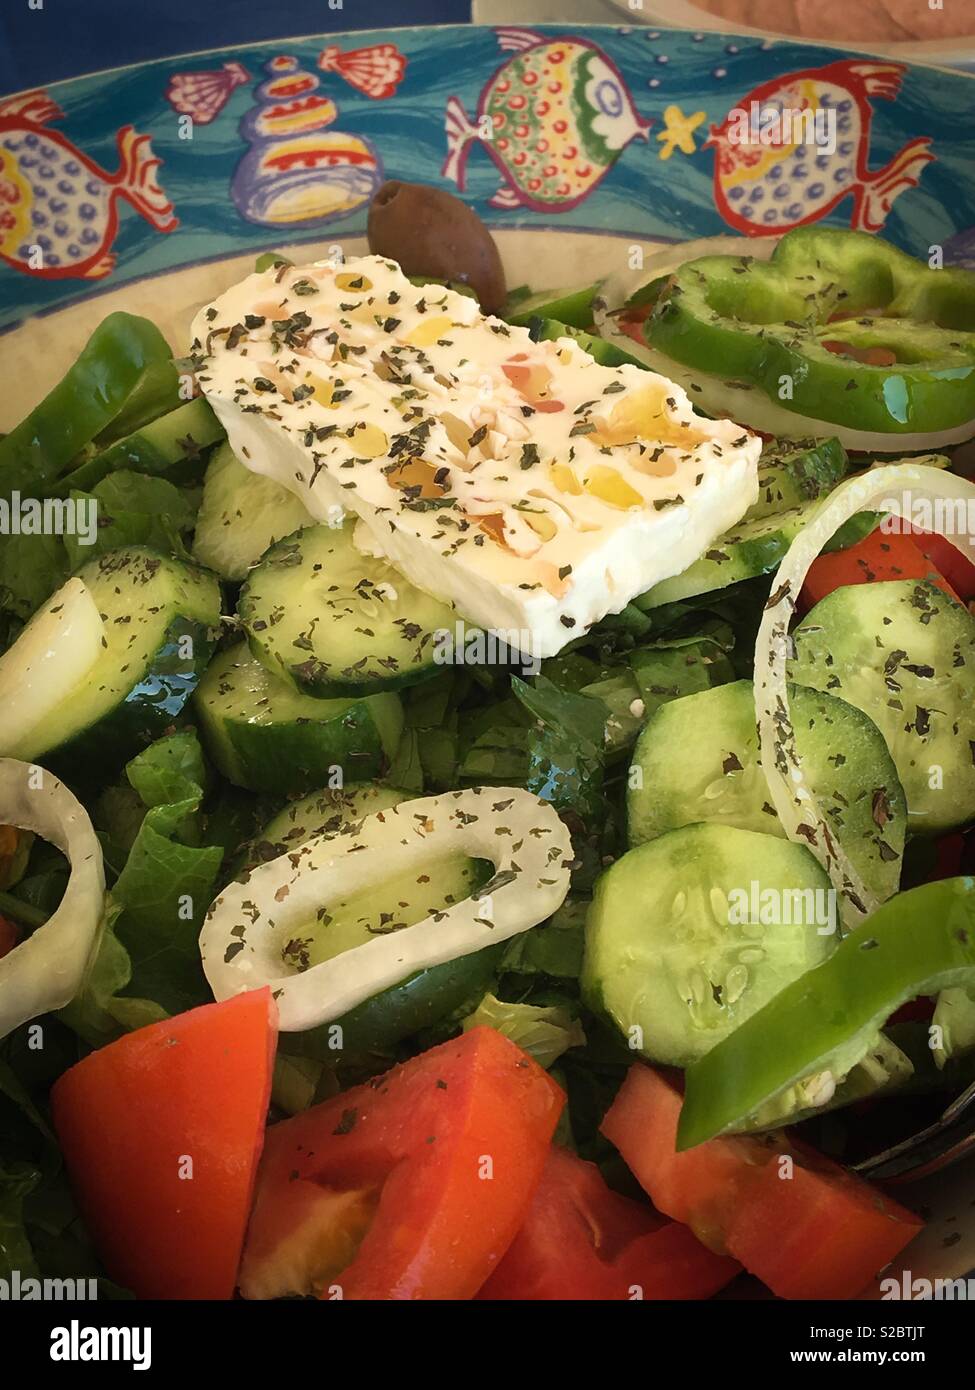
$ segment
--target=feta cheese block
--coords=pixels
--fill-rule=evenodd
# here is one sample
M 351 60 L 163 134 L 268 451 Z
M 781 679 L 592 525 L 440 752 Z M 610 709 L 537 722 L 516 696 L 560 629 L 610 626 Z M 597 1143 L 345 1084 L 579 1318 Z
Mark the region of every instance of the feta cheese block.
M 392 261 L 367 256 L 344 262 L 273 268 L 249 276 L 195 316 L 192 347 L 199 382 L 242 463 L 291 489 L 318 520 L 336 520 L 349 510 L 361 519 L 356 544 L 387 559 L 418 587 L 452 604 L 465 621 L 506 634 L 510 644 L 536 659 L 554 654 L 593 623 L 691 564 L 756 501 L 760 438 L 731 421 L 698 418 L 684 390 L 664 377 L 633 365 L 602 367 L 570 338 L 534 343 L 526 330 L 482 314 L 473 299 L 435 285 L 413 286 Z

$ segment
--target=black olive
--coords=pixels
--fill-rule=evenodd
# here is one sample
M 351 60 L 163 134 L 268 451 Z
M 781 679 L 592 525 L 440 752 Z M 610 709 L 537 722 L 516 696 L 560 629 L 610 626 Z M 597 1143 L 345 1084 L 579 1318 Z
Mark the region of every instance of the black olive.
M 368 216 L 368 240 L 370 252 L 397 261 L 405 274 L 469 285 L 485 313 L 497 313 L 506 299 L 505 278 L 497 248 L 486 226 L 467 204 L 444 190 L 391 180 L 382 185 L 373 197 Z

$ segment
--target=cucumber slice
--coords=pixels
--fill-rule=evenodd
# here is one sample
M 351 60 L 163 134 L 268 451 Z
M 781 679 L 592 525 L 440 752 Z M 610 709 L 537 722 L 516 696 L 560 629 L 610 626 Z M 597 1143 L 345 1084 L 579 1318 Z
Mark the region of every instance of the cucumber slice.
M 777 515 L 740 523 L 733 530 L 718 538 L 702 557 L 680 574 L 665 580 L 633 601 L 643 611 L 723 588 L 746 579 L 753 578 L 777 568 L 814 509 L 814 503 L 802 508 L 794 508 Z
M 220 588 L 214 575 L 185 562 L 136 546 L 112 551 L 83 567 L 76 576 L 91 594 L 103 624 L 104 644 L 95 663 L 74 689 L 7 750 L 10 756 L 33 761 L 47 754 L 46 763 L 71 779 L 106 774 L 170 727 L 191 694 L 213 650 L 220 619 Z
M 737 681 L 663 704 L 652 714 L 639 738 L 632 758 L 627 805 L 629 843 L 639 845 L 684 825 L 705 822 L 785 837 L 760 766 L 752 681 Z M 863 711 L 832 695 L 794 685 L 789 693 L 799 755 L 836 836 L 863 879 L 882 901 L 897 891 L 907 823 L 906 799 L 882 734 Z
M 827 493 L 846 475 L 849 463 L 848 455 L 839 440 L 834 437 L 820 440 L 776 440 L 765 446 L 758 464 L 759 500 L 745 513 L 745 521 L 771 516 L 814 500 Z
M 422 592 L 385 561 L 359 553 L 353 544 L 354 521 L 338 527 L 320 523 L 277 543 L 250 574 L 241 592 L 238 611 L 255 653 L 268 668 L 293 684 L 297 690 L 316 697 L 359 694 L 400 688 L 435 674 L 443 667 L 437 664 L 435 633 L 452 630 L 456 615 L 452 607 Z
M 414 795 L 409 791 L 376 783 L 350 783 L 342 788 L 316 790 L 289 802 L 272 817 L 248 846 L 242 868 L 246 872 L 267 860 L 299 847 L 312 837 L 323 834 L 334 834 L 367 815 L 393 807 Z
M 819 504 L 818 499 L 786 511 L 741 522 L 733 530 L 718 538 L 702 557 L 680 574 L 663 581 L 632 601 L 644 612 L 665 604 L 718 590 L 776 569 L 803 528 L 816 514 Z M 837 549 L 854 544 L 874 529 L 880 518 L 878 513 L 859 513 L 843 526 L 826 549 Z
M 93 596 L 79 578 L 69 579 L 32 617 L 13 645 L 0 658 L 0 707 L 4 711 L 0 736 L 0 754 L 4 755 L 30 738 L 37 725 L 57 714 L 95 665 L 102 650 L 104 626 Z
M 403 725 L 402 707 L 396 694 L 386 692 L 358 698 L 316 699 L 301 693 L 267 670 L 242 643 L 218 653 L 205 672 L 195 698 L 195 706 L 211 758 L 222 773 L 236 785 L 254 790 L 289 794 L 322 787 L 339 768 L 344 782 L 377 775 L 395 750 Z
M 90 492 L 111 473 L 121 469 L 151 474 L 162 474 L 184 460 L 190 459 L 223 437 L 223 428 L 204 397 L 199 397 L 154 420 L 91 457 L 45 490 L 42 495 L 68 496 L 72 491 Z
M 288 1051 L 338 1059 L 351 1054 L 387 1052 L 406 1038 L 433 1026 L 480 999 L 493 982 L 505 942 L 423 971 L 365 1001 L 332 1025 L 288 1038 Z M 312 963 L 336 954 L 339 940 L 351 947 L 395 923 L 417 921 L 431 907 L 439 909 L 479 888 L 493 870 L 487 863 L 458 856 L 446 859 L 433 874 L 427 865 L 422 876 L 402 876 L 378 883 L 368 894 L 329 906 L 329 922 L 312 922 L 307 933 L 300 933 L 286 963 L 293 964 L 294 954 Z M 365 816 L 412 799 L 412 792 L 377 784 L 351 784 L 340 790 L 317 791 L 290 803 L 267 823 L 248 851 L 247 867 L 296 849 L 317 834 L 335 834 Z
M 808 850 L 787 840 L 727 826 L 701 824 L 682 827 L 625 853 L 598 881 L 587 920 L 582 989 L 589 1006 L 607 1015 L 627 1036 L 633 1049 L 653 1061 L 685 1067 L 701 1056 L 792 981 L 825 959 L 836 941 L 832 890 L 828 877 Z
M 599 287 L 598 283 L 580 288 L 559 289 L 526 294 L 513 291 L 502 315 L 510 324 L 526 327 L 533 318 L 554 320 L 573 328 L 586 329 L 593 325 L 593 303 Z
M 555 319 L 536 318 L 529 321 L 528 325 L 531 337 L 537 341 L 556 340 L 563 337 L 570 337 L 597 362 L 605 366 L 617 367 L 628 363 L 643 368 L 644 364 L 616 344 Z
M 194 557 L 228 581 L 240 581 L 276 541 L 316 522 L 300 499 L 274 480 L 251 470 L 239 461 L 228 443 L 224 443 L 214 453 L 207 466 L 202 500 L 196 523 L 193 547 Z
M 928 581 L 901 580 L 840 587 L 815 606 L 794 632 L 796 656 L 790 667 L 790 677 L 806 685 L 835 694 L 868 714 L 884 735 L 906 795 L 912 832 L 941 833 L 975 818 L 975 617 Z

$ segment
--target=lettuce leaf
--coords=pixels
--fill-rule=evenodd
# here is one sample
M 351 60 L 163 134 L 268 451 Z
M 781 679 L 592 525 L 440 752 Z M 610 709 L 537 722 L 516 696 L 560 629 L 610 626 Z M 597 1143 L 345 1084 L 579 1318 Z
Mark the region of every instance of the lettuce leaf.
M 117 822 L 109 832 L 117 849 L 121 834 L 132 838 L 128 854 L 109 893 L 99 947 L 82 990 L 60 1016 L 93 1047 L 129 1030 L 208 1001 L 211 997 L 201 966 L 198 939 L 203 917 L 215 893 L 224 853 L 222 845 L 201 845 L 203 821 L 201 809 L 207 772 L 196 731 L 185 730 L 160 738 L 127 764 L 125 774 L 143 809 L 141 821 L 127 800 L 125 824 Z M 119 791 L 111 807 L 124 800 Z
M 131 1295 L 106 1279 L 74 1201 L 53 1132 L 40 1108 L 54 1078 L 78 1057 L 78 1041 L 50 1015 L 16 1031 L 0 1044 L 0 1278 L 10 1280 L 16 1271 L 22 1279 L 98 1278 L 98 1297 L 125 1298 Z M 43 1030 L 44 1047 L 36 1047 L 29 1036 L 39 1025 Z
M 568 1004 L 543 1007 L 537 1005 L 501 1002 L 493 993 L 486 993 L 476 1010 L 463 1021 L 464 1032 L 479 1026 L 488 1026 L 503 1034 L 547 1069 L 570 1048 L 584 1046 L 587 1039 L 581 1024 Z

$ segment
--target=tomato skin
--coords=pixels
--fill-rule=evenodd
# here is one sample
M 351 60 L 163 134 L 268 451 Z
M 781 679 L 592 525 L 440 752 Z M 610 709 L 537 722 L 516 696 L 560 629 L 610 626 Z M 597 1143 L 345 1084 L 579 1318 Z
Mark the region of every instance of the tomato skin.
M 862 583 L 914 579 L 927 579 L 959 602 L 958 595 L 936 565 L 920 547 L 915 536 L 897 531 L 884 532 L 877 528 L 861 541 L 847 549 L 820 554 L 810 566 L 801 590 L 799 607 L 804 613 L 837 588 Z
M 524 1223 L 497 1269 L 478 1294 L 478 1299 L 498 1301 L 631 1300 L 635 1297 L 654 1300 L 707 1298 L 741 1270 L 734 1261 L 715 1255 L 700 1244 L 686 1226 L 664 1220 L 655 1211 L 613 1191 L 606 1185 L 598 1168 L 564 1149 L 552 1148 Z
M 206 1005 L 131 1033 L 91 1054 L 59 1077 L 51 1092 L 52 1117 L 82 1214 L 110 1276 L 141 1299 L 229 1299 L 233 1294 L 267 1115 L 277 1034 L 277 1010 L 268 987 L 215 1004 Z M 192 1178 L 180 1177 L 187 1158 L 192 1159 Z
M 925 532 L 902 523 L 916 546 L 932 565 L 946 580 L 952 593 L 966 604 L 975 597 L 975 565 L 946 538 L 938 533 Z
M 851 1299 L 864 1290 L 876 1274 L 921 1230 L 921 1219 L 790 1135 L 732 1136 L 714 1139 L 682 1152 L 676 1152 L 676 1136 L 682 1098 L 674 1082 L 652 1068 L 637 1063 L 631 1070 L 601 1126 L 659 1209 L 686 1221 L 700 1238 L 728 1252 L 783 1299 Z
M 339 1285 L 344 1300 L 472 1299 L 514 1239 L 538 1183 L 565 1094 L 532 1059 L 499 1033 L 482 1026 L 414 1058 L 379 1077 L 269 1128 L 241 1271 L 241 1289 L 245 1296 L 269 1296 L 273 1290 L 306 1292 L 313 1286 Z
M 690 1227 L 700 1241 L 717 1253 L 728 1253 L 723 1237 L 734 1206 L 736 1180 L 750 1156 L 749 1142 L 732 1137 L 713 1144 L 703 1144 L 679 1154 L 675 1146 L 682 1096 L 674 1079 L 679 1073 L 668 1074 L 649 1067 L 633 1065 L 600 1127 L 603 1134 L 613 1143 L 658 1210 Z
M 20 943 L 20 932 L 17 924 L 6 917 L 0 915 L 0 960 L 8 954 Z

